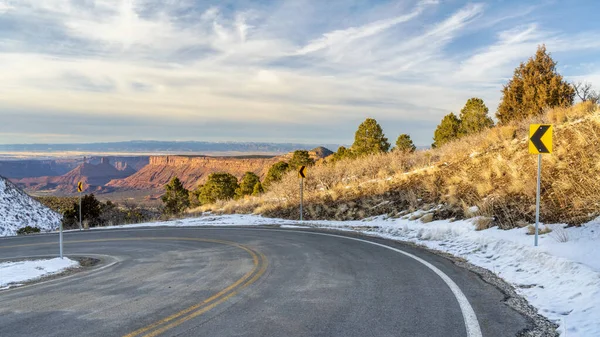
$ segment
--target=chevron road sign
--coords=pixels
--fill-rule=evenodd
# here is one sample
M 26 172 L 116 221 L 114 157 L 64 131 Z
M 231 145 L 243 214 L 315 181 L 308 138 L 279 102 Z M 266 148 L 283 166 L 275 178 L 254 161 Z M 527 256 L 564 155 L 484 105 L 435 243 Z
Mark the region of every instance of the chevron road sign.
M 553 125 L 549 124 L 530 124 L 529 143 L 529 152 L 532 154 L 538 154 L 537 184 L 536 203 L 536 218 L 535 231 L 534 246 L 538 246 L 538 233 L 540 213 L 540 204 L 541 182 L 542 154 L 551 154 L 553 150 L 553 141 L 552 137 L 553 129 Z
M 553 128 L 551 124 L 530 124 L 529 150 L 530 154 L 551 154 L 553 146 L 552 138 Z
M 305 173 L 306 166 L 301 166 L 298 172 L 300 178 L 306 178 Z

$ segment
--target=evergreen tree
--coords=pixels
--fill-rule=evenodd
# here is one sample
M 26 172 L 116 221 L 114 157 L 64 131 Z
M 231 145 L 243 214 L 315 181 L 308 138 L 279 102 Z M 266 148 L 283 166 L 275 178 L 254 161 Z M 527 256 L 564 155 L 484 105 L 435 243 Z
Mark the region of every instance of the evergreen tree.
M 254 196 L 258 196 L 264 193 L 264 189 L 260 181 L 256 183 L 253 189 L 252 195 Z
M 165 193 L 161 198 L 164 204 L 164 213 L 170 215 L 177 215 L 182 213 L 190 206 L 189 191 L 185 189 L 181 181 L 175 176 L 165 187 Z
M 353 152 L 349 149 L 343 146 L 340 146 L 337 151 L 337 152 L 334 153 L 332 157 L 331 156 L 333 162 L 348 158 L 353 158 L 354 156 Z
M 87 222 L 92 227 L 94 227 L 102 224 L 100 216 L 101 214 L 101 202 L 92 194 L 88 195 L 84 195 L 81 200 L 81 206 L 82 220 Z M 63 218 L 63 224 L 65 229 L 79 228 L 79 221 L 80 217 L 79 212 L 80 208 L 79 205 L 79 201 L 72 203 L 72 207 L 64 211 Z
M 432 145 L 433 149 L 439 147 L 448 142 L 458 138 L 460 129 L 460 121 L 454 113 L 450 113 L 443 118 L 441 122 L 437 127 L 434 134 L 434 142 Z
M 396 142 L 396 145 L 395 149 L 396 151 L 400 151 L 408 153 L 413 153 L 416 149 L 416 147 L 408 134 L 401 134 L 398 138 Z
M 247 195 L 251 195 L 253 193 L 255 185 L 261 182 L 259 178 L 255 173 L 251 172 L 246 172 L 242 178 L 238 188 L 236 189 L 235 196 L 237 198 L 242 198 Z
M 280 161 L 271 166 L 264 180 L 263 185 L 264 188 L 268 189 L 271 184 L 275 182 L 280 181 L 285 173 L 288 171 L 289 167 L 288 163 L 281 161 Z
M 493 127 L 494 123 L 492 119 L 488 115 L 489 110 L 481 98 L 472 98 L 467 101 L 460 114 L 460 129 L 459 134 L 462 136 L 477 133 L 487 128 Z
M 380 153 L 389 151 L 390 146 L 388 140 L 385 136 L 381 127 L 375 119 L 367 118 L 364 122 L 360 124 L 355 134 L 355 139 L 352 147 L 352 151 L 355 155 L 360 156 Z
M 496 115 L 501 124 L 505 124 L 511 121 L 523 119 L 530 116 L 534 116 L 542 114 L 546 108 L 561 107 L 566 107 L 573 104 L 575 92 L 574 88 L 565 81 L 561 75 L 556 72 L 556 63 L 547 52 L 546 47 L 543 45 L 538 48 L 535 56 L 515 69 L 513 77 L 504 87 L 502 91 L 503 96 Z
M 195 190 L 189 192 L 190 206 L 190 208 L 194 208 L 198 207 L 202 205 L 199 198 L 203 185 L 199 185 Z
M 314 165 L 315 161 L 311 158 L 309 152 L 305 150 L 295 150 L 292 157 L 290 160 L 288 165 L 290 170 L 296 170 L 300 168 L 302 166 L 310 166 Z
M 202 204 L 209 204 L 214 203 L 218 200 L 228 200 L 234 198 L 236 190 L 239 188 L 238 181 L 236 177 L 228 173 L 214 173 L 209 175 L 207 182 L 203 185 L 199 195 L 199 199 Z

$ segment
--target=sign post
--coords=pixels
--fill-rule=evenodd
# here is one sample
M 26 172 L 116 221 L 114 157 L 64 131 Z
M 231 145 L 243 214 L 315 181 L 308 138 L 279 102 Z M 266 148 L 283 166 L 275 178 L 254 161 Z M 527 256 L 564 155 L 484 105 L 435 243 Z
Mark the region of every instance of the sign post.
M 82 193 L 84 189 L 83 186 L 83 182 L 80 181 L 78 184 L 79 200 L 79 229 L 82 230 Z
M 300 170 L 299 168 L 298 174 L 300 179 L 300 221 L 303 221 L 303 182 L 305 177 L 305 172 L 306 166 L 301 166 Z
M 537 184 L 536 195 L 536 216 L 535 233 L 534 246 L 538 246 L 539 221 L 540 215 L 541 184 L 542 154 L 552 154 L 552 124 L 530 124 L 529 151 L 532 154 L 538 154 Z
M 61 218 L 61 220 L 59 230 L 59 248 L 60 258 L 63 259 L 63 222 Z M 58 212 L 62 214 L 60 207 Z

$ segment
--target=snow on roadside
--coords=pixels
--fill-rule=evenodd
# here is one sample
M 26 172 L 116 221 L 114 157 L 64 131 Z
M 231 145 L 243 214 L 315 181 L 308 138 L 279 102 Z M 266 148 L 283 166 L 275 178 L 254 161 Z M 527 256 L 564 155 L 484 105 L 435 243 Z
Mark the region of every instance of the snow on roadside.
M 19 286 L 23 283 L 35 280 L 47 276 L 60 273 L 68 269 L 79 267 L 79 262 L 66 258 L 62 259 L 58 258 L 53 259 L 39 260 L 31 260 L 11 262 L 4 262 L 0 263 L 0 290 L 7 289 L 13 287 Z
M 426 223 L 404 219 L 390 219 L 383 216 L 360 221 L 305 221 L 302 225 L 356 231 L 371 235 L 420 244 L 432 249 L 443 251 L 465 259 L 473 264 L 490 270 L 514 286 L 519 294 L 523 296 L 545 316 L 560 325 L 559 331 L 571 337 L 600 336 L 600 259 L 600 218 L 580 227 L 564 229 L 562 225 L 548 225 L 554 232 L 540 236 L 540 247 L 533 247 L 533 237 L 527 234 L 527 228 L 508 230 L 490 229 L 477 232 L 471 221 L 437 221 Z M 199 218 L 115 227 L 122 228 L 157 226 L 209 226 L 280 225 L 284 227 L 295 227 L 298 221 L 266 218 L 252 215 L 228 215 L 218 216 L 208 215 Z

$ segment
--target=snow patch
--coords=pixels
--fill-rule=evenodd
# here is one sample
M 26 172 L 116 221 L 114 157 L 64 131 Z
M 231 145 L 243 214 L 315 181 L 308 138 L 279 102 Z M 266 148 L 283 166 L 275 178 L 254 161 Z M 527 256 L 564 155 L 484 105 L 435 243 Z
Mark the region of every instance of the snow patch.
M 8 262 L 0 263 L 0 290 L 9 288 L 19 286 L 23 283 L 35 280 L 43 277 L 60 273 L 68 269 L 79 267 L 79 262 L 65 258 L 55 258 L 53 259 L 26 261 Z

